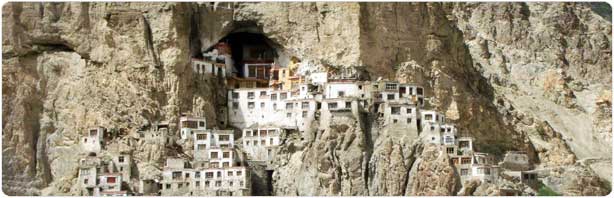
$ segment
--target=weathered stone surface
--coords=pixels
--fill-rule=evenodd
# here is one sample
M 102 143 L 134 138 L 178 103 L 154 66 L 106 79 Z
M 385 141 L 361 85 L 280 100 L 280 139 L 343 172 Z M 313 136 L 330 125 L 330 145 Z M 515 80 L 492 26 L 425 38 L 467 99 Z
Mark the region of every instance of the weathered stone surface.
M 610 159 L 611 153 L 611 24 L 590 10 L 590 6 L 580 3 L 257 3 L 218 4 L 215 8 L 207 3 L 8 3 L 3 8 L 3 166 L 3 192 L 14 195 L 61 194 L 79 194 L 71 186 L 76 176 L 76 162 L 73 151 L 78 150 L 79 134 L 87 128 L 98 125 L 135 132 L 140 126 L 160 120 L 177 121 L 178 113 L 190 111 L 206 115 L 209 127 L 217 126 L 217 112 L 223 90 L 215 81 L 194 78 L 188 66 L 190 57 L 213 44 L 230 32 L 241 28 L 268 36 L 282 57 L 295 56 L 317 67 L 324 65 L 365 68 L 373 80 L 380 77 L 422 84 L 432 99 L 429 106 L 446 114 L 464 134 L 476 137 L 476 150 L 502 155 L 505 150 L 525 150 L 533 161 L 543 167 L 574 166 L 576 160 L 590 158 Z M 314 137 L 305 143 L 297 141 L 282 146 L 274 176 L 274 195 L 452 195 L 456 193 L 455 181 L 448 171 L 445 158 L 437 155 L 426 145 L 423 151 L 411 133 L 379 126 L 368 115 L 336 119 L 330 125 L 314 127 Z M 153 177 L 161 164 L 164 155 L 176 155 L 159 144 L 131 144 L 140 176 Z M 596 183 L 593 172 L 580 171 L 569 186 L 584 182 Z M 590 165 L 600 177 L 610 177 L 604 169 L 611 169 L 611 164 Z M 564 194 L 576 195 L 589 193 L 569 187 L 558 189 Z M 474 194 L 485 195 L 495 193 L 488 186 L 480 185 Z M 425 174 L 438 178 L 429 182 L 411 177 Z M 594 192 L 603 192 L 598 185 L 591 185 Z M 430 168 L 419 164 L 434 164 Z

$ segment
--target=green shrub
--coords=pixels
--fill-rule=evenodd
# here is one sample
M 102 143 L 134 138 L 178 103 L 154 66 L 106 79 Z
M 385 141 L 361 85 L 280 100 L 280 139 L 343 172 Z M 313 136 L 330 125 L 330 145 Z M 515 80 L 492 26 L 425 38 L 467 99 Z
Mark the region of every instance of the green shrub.
M 537 193 L 538 196 L 561 196 L 561 195 L 551 189 L 547 186 L 540 182 L 539 187 L 539 189 Z

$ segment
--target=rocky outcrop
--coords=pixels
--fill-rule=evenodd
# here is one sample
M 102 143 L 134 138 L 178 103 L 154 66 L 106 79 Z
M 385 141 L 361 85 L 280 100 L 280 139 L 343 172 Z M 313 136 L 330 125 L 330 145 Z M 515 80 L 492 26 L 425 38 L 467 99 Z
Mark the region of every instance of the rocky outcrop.
M 3 6 L 3 173 L 3 192 L 13 195 L 61 194 L 79 193 L 71 189 L 77 173 L 74 155 L 82 131 L 92 126 L 103 126 L 133 133 L 140 127 L 159 120 L 175 122 L 180 113 L 189 111 L 207 116 L 209 128 L 218 126 L 219 106 L 225 102 L 224 89 L 213 79 L 196 78 L 189 67 L 190 57 L 209 47 L 234 30 L 261 33 L 271 40 L 282 62 L 293 55 L 315 66 L 354 67 L 365 69 L 373 80 L 379 77 L 421 84 L 432 99 L 428 106 L 444 113 L 466 135 L 476 137 L 476 150 L 500 155 L 507 150 L 525 150 L 534 162 L 546 167 L 574 166 L 577 159 L 596 158 L 607 160 L 611 155 L 611 23 L 596 15 L 588 4 L 578 3 L 218 3 L 15 3 Z M 313 138 L 306 142 L 290 141 L 282 147 L 273 177 L 274 195 L 452 195 L 458 190 L 443 156 L 437 154 L 426 146 L 423 150 L 412 132 L 378 126 L 369 115 L 334 118 L 333 124 L 314 127 Z M 158 145 L 131 143 L 139 173 L 154 172 L 141 170 L 158 166 L 168 149 Z M 578 178 L 589 177 L 570 181 L 594 183 L 593 171 L 574 172 Z M 607 165 L 590 165 L 600 175 L 609 177 Z M 416 176 L 429 174 L 438 179 L 427 182 Z M 560 190 L 565 194 L 588 194 L 577 190 Z
M 457 176 L 456 171 L 447 155 L 440 146 L 430 144 L 426 144 L 419 159 L 414 164 L 410 173 L 406 194 L 404 195 L 417 196 L 445 196 L 456 195 L 457 190 L 457 186 L 460 182 L 460 178 Z

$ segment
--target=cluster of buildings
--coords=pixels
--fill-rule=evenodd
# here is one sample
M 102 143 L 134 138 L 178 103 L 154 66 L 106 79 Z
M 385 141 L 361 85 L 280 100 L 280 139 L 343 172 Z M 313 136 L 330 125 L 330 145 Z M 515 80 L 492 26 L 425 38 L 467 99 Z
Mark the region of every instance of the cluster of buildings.
M 250 173 L 246 165 L 246 160 L 244 156 L 236 150 L 233 130 L 206 129 L 206 118 L 187 115 L 183 115 L 180 119 L 179 124 L 181 140 L 193 142 L 193 155 L 191 159 L 187 157 L 181 157 L 167 158 L 166 162 L 163 169 L 160 192 L 163 196 L 186 195 L 199 195 L 203 196 L 220 195 L 238 195 L 240 196 L 251 195 L 250 180 Z
M 475 180 L 494 182 L 504 173 L 517 176 L 525 183 L 533 186 L 537 180 L 535 175 L 526 170 L 508 169 L 511 160 L 507 157 L 502 163 L 506 169 L 501 168 L 492 155 L 485 153 L 475 152 L 473 146 L 473 138 L 460 136 L 456 127 L 446 122 L 445 116 L 439 112 L 425 109 L 425 92 L 423 87 L 415 84 L 390 81 L 360 81 L 360 72 L 350 69 L 335 69 L 322 72 L 313 72 L 307 75 L 297 75 L 296 70 L 297 60 L 293 59 L 288 67 L 281 68 L 273 63 L 260 65 L 249 65 L 249 72 L 241 77 L 227 78 L 228 96 L 228 115 L 227 119 L 230 125 L 243 129 L 243 147 L 252 159 L 267 161 L 273 159 L 277 137 L 269 139 L 260 135 L 290 129 L 294 129 L 304 133 L 308 131 L 313 121 L 325 121 L 336 115 L 350 113 L 356 115 L 367 112 L 374 113 L 382 126 L 402 129 L 421 138 L 426 142 L 437 144 L 449 155 L 462 181 Z M 517 152 L 510 152 L 506 154 L 526 159 L 528 164 L 528 157 Z M 310 134 L 303 134 L 303 138 L 308 138 Z M 266 147 L 253 148 L 259 144 Z M 268 126 L 263 129 L 254 126 Z
M 109 139 L 106 129 L 99 127 L 87 130 L 81 140 L 82 149 L 86 152 L 87 156 L 80 158 L 78 165 L 78 177 L 77 182 L 82 188 L 83 195 L 96 196 L 126 196 L 130 194 L 125 187 L 130 181 L 132 174 L 132 164 L 131 153 L 127 152 L 120 152 L 109 155 L 101 155 L 106 145 L 104 141 Z
M 171 196 L 178 195 L 251 195 L 251 173 L 247 163 L 251 161 L 266 162 L 269 166 L 275 157 L 277 149 L 284 140 L 284 134 L 289 130 L 299 131 L 303 140 L 313 138 L 312 123 L 317 121 L 323 126 L 335 116 L 352 115 L 356 117 L 366 114 L 374 115 L 379 126 L 394 128 L 427 142 L 440 145 L 442 149 L 451 159 L 462 181 L 477 180 L 495 182 L 502 173 L 512 177 L 517 177 L 525 183 L 535 185 L 536 175 L 527 170 L 531 167 L 526 153 L 509 152 L 502 163 L 496 164 L 493 156 L 474 151 L 473 138 L 461 136 L 455 126 L 447 122 L 444 115 L 436 111 L 425 109 L 426 101 L 424 88 L 416 84 L 382 80 L 368 81 L 362 79 L 361 72 L 350 68 L 329 68 L 325 71 L 297 74 L 300 60 L 292 57 L 286 68 L 276 64 L 270 51 L 258 45 L 243 46 L 241 59 L 233 60 L 228 43 L 221 43 L 202 57 L 192 59 L 193 74 L 221 78 L 227 90 L 227 100 L 218 116 L 223 122 L 222 126 L 230 125 L 241 130 L 240 141 L 235 141 L 235 130 L 208 129 L 206 118 L 184 114 L 180 117 L 178 131 L 170 131 L 175 125 L 167 122 L 155 123 L 148 131 L 140 131 L 133 136 L 139 143 L 171 146 L 178 142 L 187 143 L 192 155 L 178 155 L 166 157 L 161 176 L 156 178 L 138 178 L 139 186 L 129 191 L 125 188 L 132 178 L 131 153 L 113 153 L 109 159 L 97 155 L 105 150 L 105 129 L 99 128 L 88 130 L 81 140 L 83 150 L 90 153 L 79 162 L 79 182 L 88 195 L 126 195 L 130 194 Z

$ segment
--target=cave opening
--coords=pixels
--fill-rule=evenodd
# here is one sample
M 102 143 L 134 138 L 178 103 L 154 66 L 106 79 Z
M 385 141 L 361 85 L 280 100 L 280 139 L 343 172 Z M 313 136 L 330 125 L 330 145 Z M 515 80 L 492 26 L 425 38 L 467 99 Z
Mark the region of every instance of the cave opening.
M 273 192 L 273 182 L 272 182 L 274 170 L 266 170 L 266 186 L 269 193 L 272 194 Z
M 232 33 L 221 39 L 221 43 L 226 43 L 229 47 L 233 64 L 233 70 L 237 72 L 237 76 L 245 78 L 251 78 L 264 79 L 269 76 L 268 72 L 277 57 L 276 51 L 272 46 L 271 41 L 262 34 L 245 32 L 235 32 L 237 33 Z

